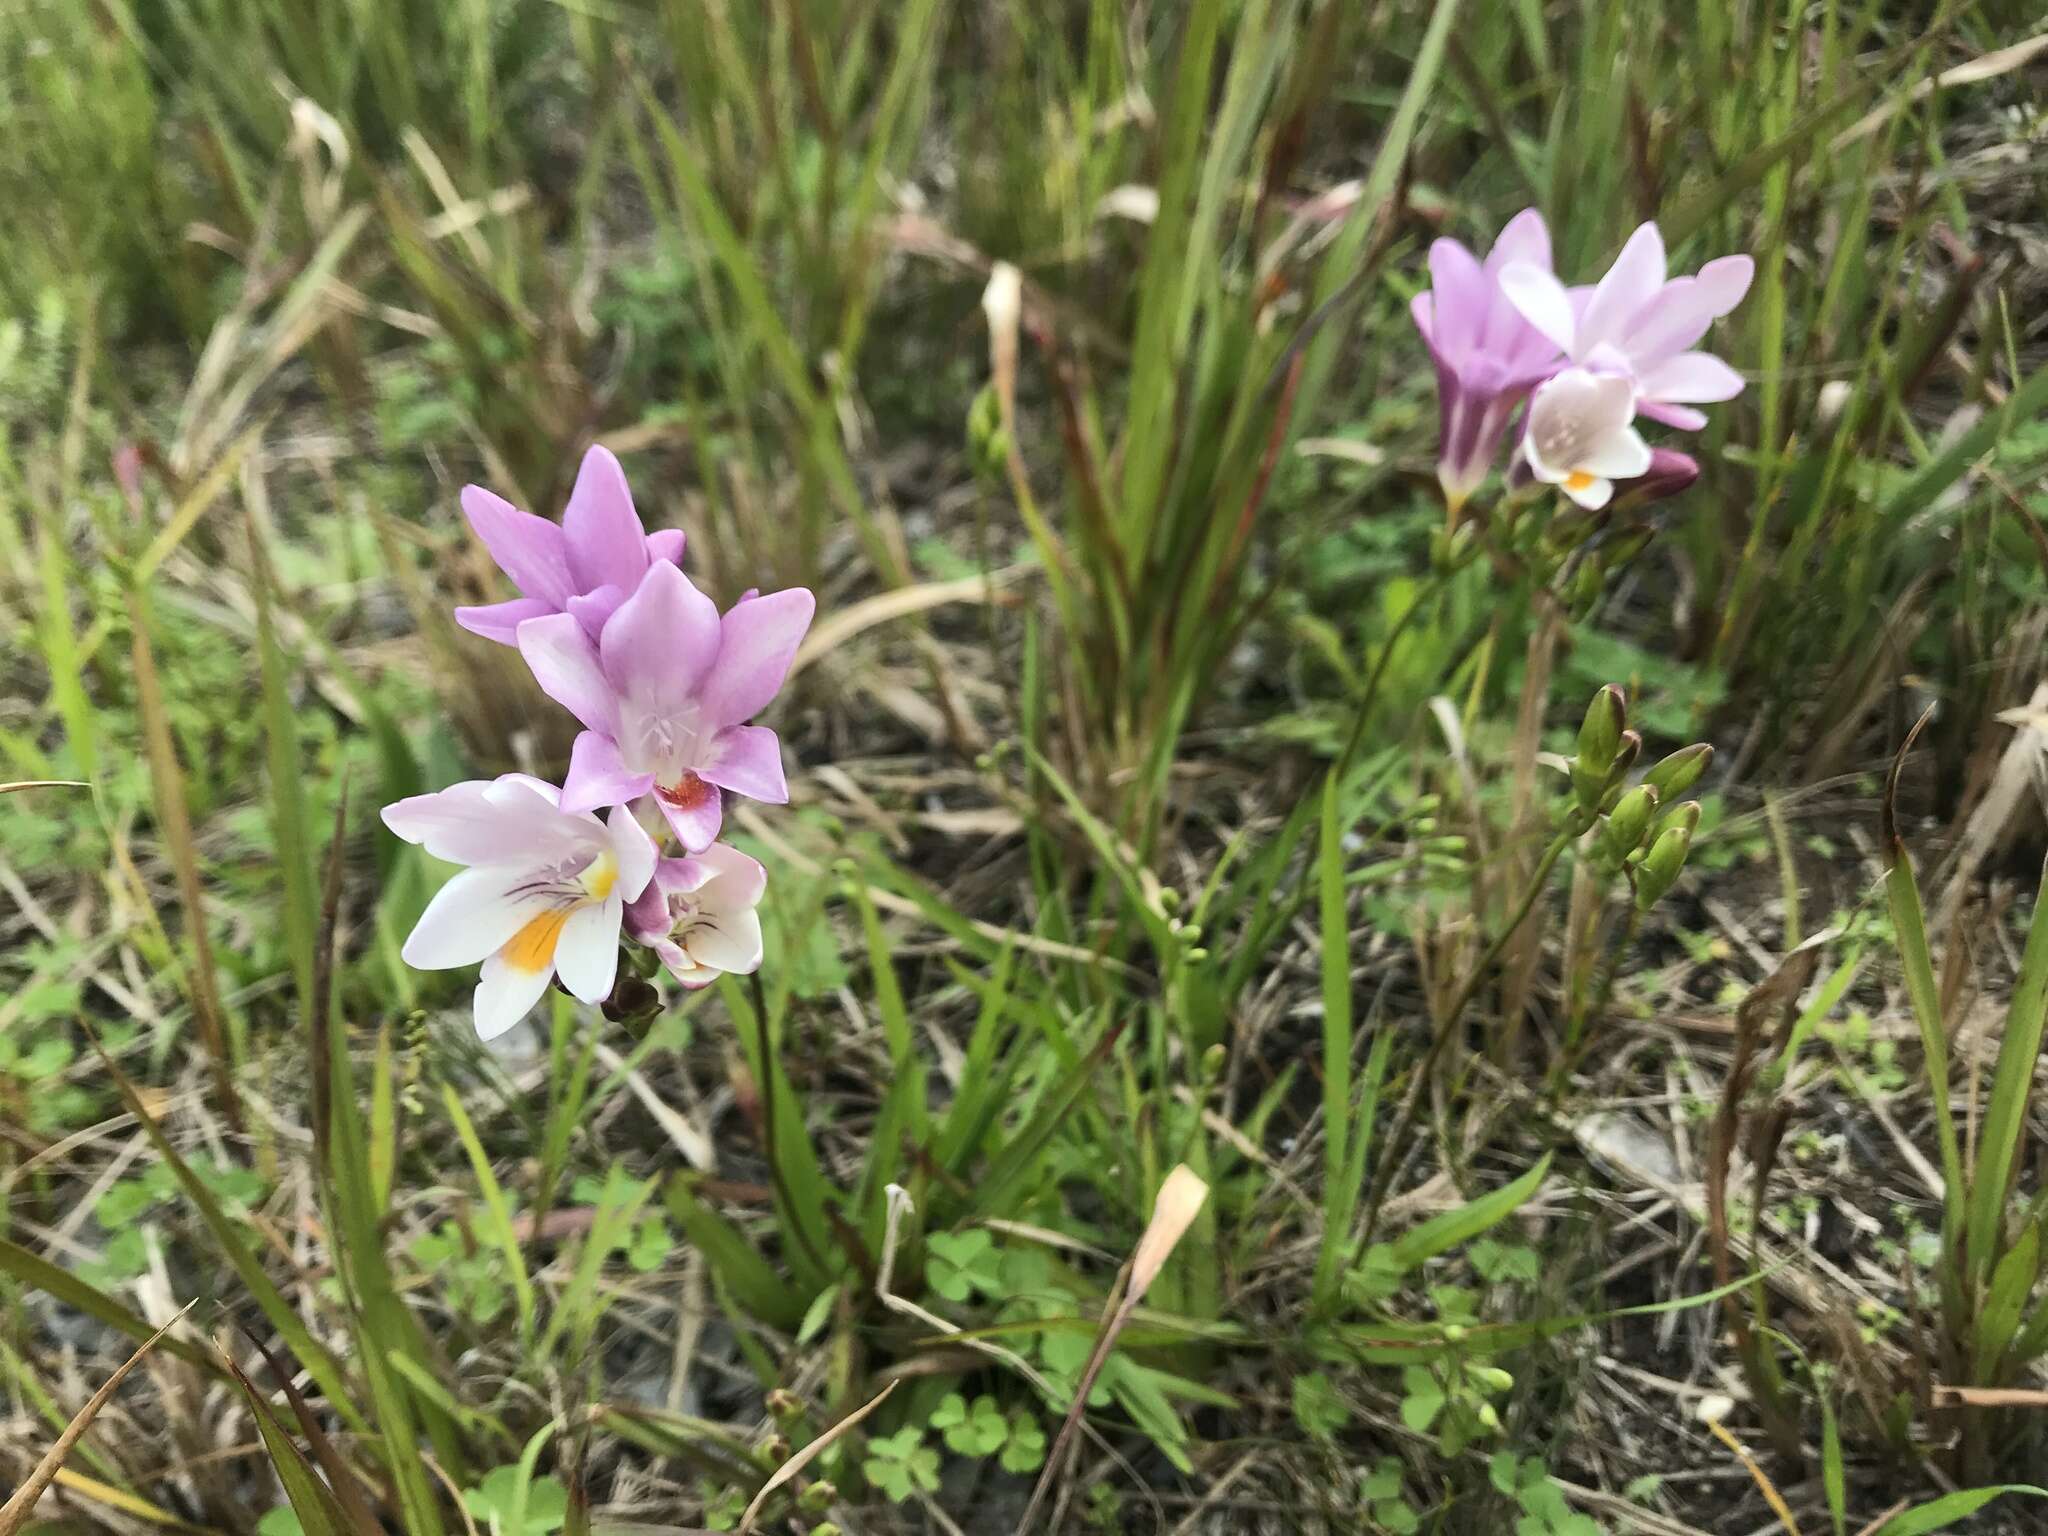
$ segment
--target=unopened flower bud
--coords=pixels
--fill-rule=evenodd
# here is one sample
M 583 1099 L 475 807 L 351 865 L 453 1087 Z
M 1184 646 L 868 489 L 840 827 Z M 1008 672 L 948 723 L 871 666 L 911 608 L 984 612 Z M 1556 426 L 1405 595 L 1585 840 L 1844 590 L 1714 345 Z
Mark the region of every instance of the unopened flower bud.
M 1646 773 L 1644 782 L 1657 790 L 1661 799 L 1669 801 L 1685 793 L 1700 779 L 1713 757 L 1713 747 L 1703 743 L 1696 743 L 1671 754 L 1662 759 Z
M 836 1485 L 829 1481 L 821 1480 L 808 1484 L 797 1499 L 799 1510 L 808 1515 L 822 1515 L 838 1497 Z M 817 1527 L 813 1531 L 825 1528 Z
M 1661 447 L 1652 450 L 1650 467 L 1643 475 L 1625 483 L 1612 505 L 1614 512 L 1626 511 L 1679 494 L 1691 486 L 1700 476 L 1700 465 L 1691 456 L 1676 450 Z
M 1202 1060 L 1202 1075 L 1205 1080 L 1212 1080 L 1220 1074 L 1226 1062 L 1226 1049 L 1220 1042 L 1211 1045 L 1205 1050 Z
M 1476 1421 L 1488 1432 L 1497 1432 L 1501 1426 L 1497 1411 L 1491 1403 L 1482 1403 L 1475 1412 Z
M 1623 794 L 1607 817 L 1601 833 L 1599 851 L 1603 860 L 1612 868 L 1617 868 L 1642 842 L 1661 798 L 1654 786 L 1644 782 Z
M 1668 817 L 1641 862 L 1636 875 L 1636 901 L 1639 910 L 1647 911 L 1669 891 L 1684 866 L 1699 816 L 1698 802 L 1688 802 Z
M 802 1404 L 795 1394 L 784 1388 L 777 1388 L 767 1393 L 766 1406 L 771 1415 L 779 1422 L 785 1423 L 797 1417 L 802 1411 Z
M 1504 1392 L 1513 1386 L 1515 1380 L 1510 1373 L 1497 1367 L 1480 1365 L 1468 1366 L 1468 1373 L 1474 1381 L 1490 1392 Z
M 1610 684 L 1600 689 L 1588 708 L 1578 738 L 1578 760 L 1604 782 L 1614 762 L 1626 724 L 1625 696 L 1620 688 Z

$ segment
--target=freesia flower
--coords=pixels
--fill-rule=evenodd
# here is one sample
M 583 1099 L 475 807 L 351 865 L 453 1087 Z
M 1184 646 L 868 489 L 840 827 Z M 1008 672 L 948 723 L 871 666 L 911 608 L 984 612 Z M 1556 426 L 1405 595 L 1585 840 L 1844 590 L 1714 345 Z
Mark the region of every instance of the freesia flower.
M 491 640 L 514 645 L 518 626 L 526 620 L 558 613 L 572 614 L 593 639 L 654 564 L 680 565 L 684 547 L 683 531 L 670 529 L 647 534 L 635 510 L 622 468 L 610 450 L 595 445 L 585 454 L 560 525 L 519 509 L 482 486 L 465 486 L 461 498 L 464 513 L 495 561 L 521 592 L 520 598 L 491 605 L 456 608 L 455 619 L 463 628 Z
M 1719 357 L 1692 349 L 1715 319 L 1728 313 L 1747 293 L 1755 263 L 1745 254 L 1711 260 L 1694 276 L 1666 280 L 1666 254 L 1657 225 L 1645 222 L 1632 235 L 1597 287 L 1566 289 L 1552 273 L 1548 260 L 1518 257 L 1502 266 L 1498 284 L 1519 315 L 1575 364 L 1605 372 L 1624 372 L 1636 383 L 1638 412 L 1666 424 L 1691 431 L 1705 425 L 1706 417 L 1693 405 L 1732 399 L 1744 387 L 1741 377 Z
M 746 974 L 757 970 L 763 958 L 763 934 L 756 909 L 765 889 L 766 872 L 758 862 L 724 843 L 714 843 L 692 857 L 660 860 L 653 880 L 626 912 L 627 932 L 654 951 L 685 988 L 708 986 L 720 973 Z
M 698 852 L 712 844 L 722 825 L 722 790 L 779 805 L 788 799 L 778 737 L 771 729 L 748 724 L 778 693 L 815 610 L 811 592 L 798 587 L 742 600 L 721 618 L 713 602 L 674 564 L 658 563 L 604 625 L 595 645 L 575 615 L 530 618 L 518 626 L 517 642 L 542 688 L 587 727 L 576 739 L 560 804 L 575 813 L 651 795 L 687 851 Z
M 1483 264 L 1465 245 L 1448 238 L 1435 241 L 1428 252 L 1432 287 L 1414 298 L 1410 312 L 1431 352 L 1437 373 L 1440 411 L 1439 480 L 1448 504 L 1454 513 L 1485 478 L 1515 409 L 1533 386 L 1557 369 L 1560 345 L 1525 318 L 1502 289 L 1501 276 L 1511 265 L 1550 274 L 1550 239 L 1540 214 L 1533 207 L 1516 215 L 1503 229 Z
M 601 1002 L 613 989 L 625 904 L 648 889 L 658 859 L 654 845 L 627 808 L 614 809 L 606 821 L 562 809 L 556 788 L 527 775 L 509 774 L 492 781 L 468 781 L 384 807 L 382 819 L 395 834 L 442 860 L 467 866 L 436 893 L 401 949 L 406 963 L 427 970 L 483 965 L 474 997 L 474 1026 L 485 1041 L 504 1033 L 527 1014 L 557 973 L 568 991 L 585 1002 Z
M 1614 492 L 1613 480 L 1641 476 L 1652 467 L 1652 452 L 1632 425 L 1637 407 L 1635 386 L 1629 375 L 1574 367 L 1563 371 L 1537 388 L 1531 399 L 1521 452 L 1535 479 L 1558 486 L 1581 507 L 1597 510 L 1607 504 Z

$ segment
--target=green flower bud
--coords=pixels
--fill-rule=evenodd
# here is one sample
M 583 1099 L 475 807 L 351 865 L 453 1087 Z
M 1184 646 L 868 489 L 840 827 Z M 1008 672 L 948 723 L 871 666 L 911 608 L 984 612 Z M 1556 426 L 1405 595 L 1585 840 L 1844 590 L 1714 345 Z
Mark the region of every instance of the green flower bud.
M 821 1515 L 838 1499 L 838 1491 L 835 1485 L 829 1481 L 820 1480 L 809 1484 L 799 1496 L 797 1501 L 800 1511 L 809 1515 Z
M 1611 868 L 1618 868 L 1642 843 L 1659 802 L 1659 792 L 1651 784 L 1643 783 L 1621 795 L 1602 827 L 1598 850 L 1601 860 Z
M 1662 799 L 1670 801 L 1683 794 L 1697 782 L 1712 761 L 1713 747 L 1703 743 L 1695 743 L 1667 756 L 1650 769 L 1643 782 L 1655 788 Z
M 1639 910 L 1647 911 L 1669 891 L 1684 866 L 1700 813 L 1697 802 L 1687 802 L 1667 817 L 1639 866 L 1636 876 L 1636 901 Z
M 1442 1336 L 1446 1343 L 1455 1344 L 1463 1342 L 1468 1336 L 1469 1330 L 1462 1324 L 1451 1323 L 1444 1326 L 1442 1330 Z
M 1214 1080 L 1221 1072 L 1226 1062 L 1227 1055 L 1225 1047 L 1219 1042 L 1207 1048 L 1203 1054 L 1201 1067 L 1203 1080 Z
M 766 1405 L 771 1415 L 779 1422 L 785 1424 L 794 1419 L 802 1412 L 802 1404 L 795 1394 L 783 1388 L 776 1388 L 767 1394 Z
M 1475 1412 L 1476 1421 L 1488 1432 L 1497 1432 L 1501 1426 L 1497 1412 L 1491 1403 L 1482 1403 Z
M 1633 730 L 1624 730 L 1621 734 L 1618 748 L 1614 755 L 1610 775 L 1610 783 L 1617 782 L 1631 770 L 1641 754 L 1643 743 L 1641 735 Z
M 1486 1390 L 1493 1393 L 1504 1392 L 1513 1386 L 1515 1380 L 1510 1373 L 1497 1367 L 1476 1365 L 1468 1367 L 1468 1373 L 1474 1381 Z
M 1614 762 L 1626 724 L 1625 696 L 1620 688 L 1611 684 L 1600 689 L 1586 712 L 1578 738 L 1577 760 L 1604 782 Z

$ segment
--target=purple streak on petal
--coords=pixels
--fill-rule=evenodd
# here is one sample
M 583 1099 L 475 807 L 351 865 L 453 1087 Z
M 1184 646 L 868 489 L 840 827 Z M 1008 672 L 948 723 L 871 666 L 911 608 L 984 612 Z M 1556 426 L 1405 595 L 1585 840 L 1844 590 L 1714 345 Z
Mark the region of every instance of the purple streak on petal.
M 491 555 L 524 596 L 540 600 L 557 610 L 574 589 L 561 529 L 545 519 L 520 510 L 483 487 L 472 485 L 464 487 L 460 500 L 468 521 Z
M 648 568 L 645 532 L 634 509 L 624 473 L 616 457 L 603 446 L 594 446 L 585 454 L 563 518 L 562 530 L 567 548 L 568 567 L 580 592 L 610 584 L 630 593 Z
M 764 803 L 787 804 L 788 792 L 777 734 L 771 729 L 755 726 L 732 726 L 718 732 L 699 771 L 705 781 Z
M 481 637 L 508 645 L 516 644 L 516 632 L 518 625 L 528 619 L 544 616 L 556 611 L 542 599 L 522 597 L 491 605 L 456 607 L 454 617 L 458 626 Z
M 601 668 L 595 651 L 575 617 L 562 613 L 528 620 L 518 627 L 517 645 L 543 691 L 577 717 L 588 729 L 616 739 L 619 723 L 618 701 Z
M 815 614 L 815 599 L 807 589 L 793 588 L 739 602 L 721 620 L 716 664 L 704 682 L 702 697 L 706 719 L 716 726 L 745 722 L 766 707 L 782 686 L 798 648 Z
M 622 763 L 617 746 L 610 737 L 587 729 L 575 738 L 569 768 L 562 787 L 561 810 L 572 813 L 623 805 L 653 788 L 654 776 L 650 773 L 633 773 Z
M 604 672 L 618 693 L 647 714 L 673 717 L 689 709 L 718 651 L 719 623 L 715 604 L 692 584 L 679 567 L 665 562 L 652 567 L 637 589 L 605 624 L 600 643 Z
M 685 532 L 680 529 L 661 529 L 647 535 L 646 546 L 650 565 L 664 561 L 678 565 L 682 564 L 686 541 Z

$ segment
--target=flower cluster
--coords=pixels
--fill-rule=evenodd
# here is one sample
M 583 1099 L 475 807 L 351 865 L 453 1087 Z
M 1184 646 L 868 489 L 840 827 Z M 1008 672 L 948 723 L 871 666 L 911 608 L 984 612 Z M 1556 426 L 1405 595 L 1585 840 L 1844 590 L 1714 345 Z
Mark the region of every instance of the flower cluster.
M 1639 416 L 1684 430 L 1696 430 L 1708 419 L 1695 406 L 1730 399 L 1742 390 L 1742 378 L 1722 359 L 1695 348 L 1713 321 L 1732 310 L 1749 288 L 1755 264 L 1739 254 L 1710 261 L 1691 277 L 1667 278 L 1663 240 L 1654 222 L 1638 227 L 1598 285 L 1566 288 L 1553 272 L 1548 232 L 1537 210 L 1527 209 L 1508 222 L 1483 262 L 1456 240 L 1438 239 L 1429 252 L 1431 287 L 1415 297 L 1411 311 L 1436 364 L 1441 418 L 1438 478 L 1454 515 L 1483 481 L 1518 410 L 1523 414 L 1516 469 L 1562 489 L 1577 505 L 1597 511 L 1615 495 L 1615 481 L 1652 477 L 1661 489 L 1690 482 L 1698 468 L 1685 454 L 1648 447 L 1634 425 Z
M 437 893 L 402 948 L 405 961 L 426 970 L 482 965 L 473 1005 L 477 1032 L 488 1040 L 513 1027 L 545 993 L 551 978 L 586 1003 L 606 1000 L 616 980 L 621 932 L 652 952 L 686 988 L 758 968 L 763 952 L 757 908 L 767 883 L 761 864 L 719 840 L 727 794 L 781 805 L 788 797 L 778 737 L 752 721 L 779 692 L 815 611 L 809 590 L 746 594 L 724 615 L 684 574 L 681 531 L 645 532 L 616 457 L 595 446 L 586 454 L 560 525 L 523 511 L 479 486 L 465 487 L 461 503 L 472 528 L 521 595 L 504 603 L 456 609 L 456 622 L 481 637 L 517 648 L 542 689 L 582 724 L 561 787 L 522 774 L 462 783 L 385 807 L 385 825 L 434 857 L 466 866 Z

